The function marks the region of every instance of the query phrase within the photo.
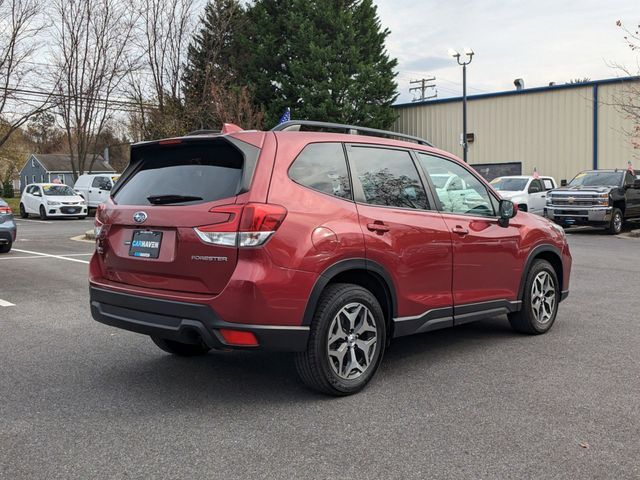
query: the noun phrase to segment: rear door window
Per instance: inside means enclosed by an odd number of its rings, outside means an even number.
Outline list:
[[[382,148],[366,147],[353,145],[349,148],[348,155],[353,181],[358,183],[362,190],[363,198],[358,200],[368,204],[403,208],[429,209],[426,193],[409,151]]]
[[[116,203],[123,205],[175,204],[180,205],[194,204],[213,201],[234,196],[239,193],[242,181],[244,158],[241,152],[225,141],[210,141],[204,142],[190,142],[173,145],[155,145],[139,147],[135,152],[131,164],[123,175],[113,196]]]
[[[307,145],[293,163],[289,170],[289,175],[292,180],[302,185],[324,193],[346,199],[352,199],[351,187],[342,143],[316,143]]]

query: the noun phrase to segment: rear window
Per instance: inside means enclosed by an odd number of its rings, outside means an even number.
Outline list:
[[[182,205],[209,202],[237,195],[241,187],[244,161],[242,154],[227,142],[223,141],[213,142],[209,141],[205,144],[192,143],[173,145],[156,145],[148,147],[140,147],[139,151],[134,151],[131,165],[123,175],[118,189],[112,197],[119,205],[176,204]],[[158,198],[165,198],[166,201],[158,202]]]

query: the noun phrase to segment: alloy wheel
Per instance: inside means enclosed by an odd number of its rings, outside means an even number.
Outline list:
[[[329,362],[334,372],[343,379],[355,379],[364,374],[374,361],[377,350],[378,333],[375,320],[370,310],[363,303],[354,302],[346,305],[336,314],[331,323],[328,333],[327,351],[329,358]]]
[[[539,324],[545,324],[552,320],[555,308],[556,300],[556,288],[554,280],[550,273],[546,271],[541,271],[535,278],[532,285],[531,296],[531,306],[534,317]]]
[[[622,225],[623,221],[622,219],[622,215],[618,213],[616,213],[613,220],[614,224],[614,228],[615,232],[619,233],[622,229]]]

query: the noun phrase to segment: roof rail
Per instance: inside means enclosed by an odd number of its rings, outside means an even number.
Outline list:
[[[193,136],[202,135],[215,134],[219,134],[222,132],[219,130],[200,129],[202,130],[196,130],[188,133],[184,136]]]
[[[300,131],[302,127],[307,127],[304,131],[321,131],[325,129],[333,130],[344,133],[354,135],[364,135],[387,138],[395,138],[409,141],[428,146],[433,146],[431,143],[421,138],[395,132],[364,127],[326,122],[303,120],[292,120],[280,124],[273,128],[272,131]]]

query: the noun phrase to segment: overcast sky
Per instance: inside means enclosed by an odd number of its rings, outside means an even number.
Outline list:
[[[469,46],[477,53],[467,71],[469,94],[491,92],[514,89],[513,79],[524,78],[526,88],[546,85],[550,82],[565,83],[571,79],[587,77],[593,80],[624,75],[607,64],[613,62],[634,66],[640,54],[633,54],[624,42],[622,29],[615,25],[618,19],[630,26],[640,24],[640,3],[636,0],[537,0],[531,1],[481,0],[376,0],[383,25],[392,30],[387,45],[390,54],[398,59],[398,88],[400,95],[398,102],[407,102],[412,98],[408,90],[410,80],[435,75],[439,98],[460,95],[462,70],[447,53],[448,47],[460,50]]]

